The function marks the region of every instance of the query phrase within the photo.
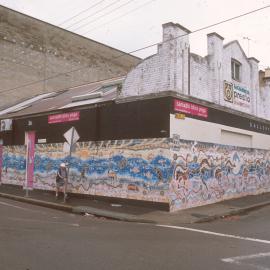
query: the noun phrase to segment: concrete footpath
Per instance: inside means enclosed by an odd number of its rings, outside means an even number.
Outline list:
[[[25,198],[25,192],[22,187],[2,184],[0,187],[0,197],[1,197],[51,208],[80,214],[89,215],[111,219],[131,222],[154,223],[158,224],[175,225],[208,222],[218,219],[224,218],[237,215],[242,215],[265,206],[270,205],[270,193],[260,194],[262,195],[247,196],[242,198],[225,201],[209,205],[192,208],[172,213],[157,209],[153,206],[144,207],[126,203],[112,203],[108,201],[97,200],[90,197],[71,195],[70,196],[66,203],[63,203],[63,198],[56,199],[53,192],[38,190],[29,191],[29,196]]]

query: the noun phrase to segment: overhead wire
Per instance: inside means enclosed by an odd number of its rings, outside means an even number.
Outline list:
[[[71,20],[72,20],[77,17],[87,12],[97,6],[105,1],[106,0],[102,0],[98,2],[83,10],[76,14],[71,17],[70,17],[67,19],[58,24],[58,26],[60,26]]]
[[[60,24],[64,24],[64,23],[69,21],[78,16],[86,12],[105,1],[106,0],[102,0],[100,1],[86,9],[67,19],[63,22]],[[26,66],[26,65],[16,62],[16,61],[21,59],[23,57],[28,56],[26,55],[32,52],[30,50],[30,52],[17,58],[16,57],[12,59],[14,63],[15,64],[19,65]],[[109,14],[118,9],[128,4],[135,0],[131,0],[118,7],[112,11],[107,13],[108,14],[104,14],[98,18],[96,20],[104,16]],[[108,7],[109,7],[113,4],[122,0],[119,0],[107,6]],[[7,60],[7,62],[13,63],[12,62],[12,61]],[[45,52],[43,53],[46,53],[46,49],[45,47]],[[155,0],[150,0],[153,1],[157,1]],[[34,69],[33,67],[30,68]]]
[[[89,33],[106,25],[112,22],[122,18],[125,16],[126,16],[133,12],[146,6],[155,1],[158,1],[156,0],[151,0],[147,2],[146,3],[135,8],[125,13],[120,16],[118,16],[111,20],[106,22],[103,24],[89,30],[81,34],[84,35],[85,35]]]
[[[129,0],[129,1],[121,5],[106,13],[92,20],[91,21],[84,24],[72,30],[75,31],[76,31],[87,26],[92,23],[103,18],[108,15],[113,13],[114,12],[127,5],[136,0]]]
[[[58,25],[58,27],[63,24],[73,19],[86,12],[95,7],[103,2],[107,1],[106,0],[102,0],[76,14],[71,17],[70,17]],[[16,61],[21,59],[21,58],[25,57],[33,52],[32,51],[31,49],[30,51],[24,54],[24,53],[18,57],[12,57],[12,60],[2,58],[1,61],[3,61],[15,64],[18,65],[27,66],[29,65],[24,65],[26,64],[16,62]],[[33,42],[31,42],[33,45],[30,45],[30,47],[34,45],[38,47],[39,47],[42,52],[43,50],[45,55],[47,53],[47,49],[44,46],[44,45],[41,46],[40,44]],[[34,67],[30,66],[29,66],[30,68],[35,69]],[[29,48],[25,48],[26,51]]]
[[[201,28],[195,29],[197,30],[192,31],[189,33],[183,34],[179,36],[177,36],[168,40],[164,42],[163,43],[174,40],[178,38],[182,37],[199,32],[207,29],[233,20],[249,15],[254,13],[265,9],[270,8],[270,5],[268,5],[261,8],[256,9],[249,12],[244,13],[240,15],[232,17],[228,19],[223,20],[213,24]],[[154,46],[156,46],[160,43],[156,43],[134,50],[128,53],[130,54],[143,50],[150,48]]]
[[[185,36],[199,32],[227,22],[232,21],[251,14],[270,8],[270,5],[266,5],[266,6],[256,9],[250,11],[230,18],[223,20],[201,28],[199,28],[189,33],[183,34],[169,39],[162,42],[163,44]],[[1,93],[18,90],[18,89],[29,86],[39,83],[45,82],[51,79],[64,75],[79,71],[85,69],[89,68],[89,65],[77,69],[66,72],[59,73],[53,76],[51,76],[41,80],[35,81],[22,85],[13,88],[5,89],[1,91],[0,89],[0,93]],[[140,51],[156,46],[161,43],[154,43],[147,46],[142,47],[138,49],[125,53],[124,52],[118,55],[108,59],[108,61],[112,60]]]
[[[66,27],[65,28],[65,29],[69,29],[81,22],[82,22],[95,15],[99,13],[112,6],[118,2],[122,1],[121,0],[117,0],[108,5],[94,12],[86,17],[83,18],[77,21]]]
[[[100,1],[76,14],[71,17],[67,18],[66,20],[59,24],[58,23],[58,27],[63,24],[67,22],[84,13],[95,7],[103,2],[107,1],[106,0],[102,0]],[[36,43],[32,41],[31,43],[36,46],[41,48],[41,52],[44,48],[46,54],[47,49],[43,46],[45,45],[41,45],[38,43]],[[17,57],[13,58],[13,60],[19,60],[21,57],[15,58]],[[28,53],[26,55],[22,55],[22,57],[23,57],[27,55]],[[31,52],[32,51],[28,52],[31,53]],[[117,0],[119,1],[121,0]]]

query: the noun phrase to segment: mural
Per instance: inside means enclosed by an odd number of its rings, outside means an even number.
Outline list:
[[[70,159],[63,152],[63,144],[52,144],[36,145],[35,166],[35,177],[34,188],[50,190],[55,189],[55,180],[56,172],[61,162],[68,162],[70,169],[68,190],[70,192],[97,195],[162,202],[168,202],[168,198],[167,193],[169,189],[169,184],[172,174],[172,169],[170,159],[169,139],[150,139],[134,140],[126,140],[91,142],[87,142],[77,143],[75,152]]]
[[[174,143],[170,146],[173,152],[172,160],[173,166],[173,176],[170,185],[170,190],[169,195],[171,211],[213,203],[220,201],[243,196],[250,194],[257,194],[270,191],[270,155],[269,151],[228,146],[205,143],[199,143],[192,141],[185,141],[181,140],[177,142],[178,149],[176,150]]]
[[[75,151],[70,159],[63,151],[63,143],[36,144],[34,189],[54,190],[56,173],[60,163],[64,162],[68,163],[70,172],[69,176],[68,192],[105,196],[170,203],[170,211],[174,211],[252,194],[257,194],[270,191],[270,152],[265,150],[252,149],[182,140],[175,134],[172,138],[156,139],[126,140],[91,142],[85,142],[77,143]],[[25,177],[25,161],[26,151],[25,146],[4,146],[3,151],[3,161],[2,182],[10,184],[23,185]]]
[[[23,187],[25,179],[26,161],[26,147],[24,146],[4,146],[3,149],[3,155],[2,176],[2,183],[7,184],[22,185]]]

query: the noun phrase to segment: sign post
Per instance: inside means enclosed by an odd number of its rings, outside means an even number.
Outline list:
[[[2,184],[2,180],[1,176],[2,178],[2,173],[3,159],[3,141],[4,140],[0,139],[0,185]]]
[[[63,135],[65,138],[67,142],[67,143],[64,144],[64,148],[63,151],[69,153],[68,158],[69,162],[71,160],[72,152],[76,143],[79,139],[80,138],[79,135],[74,127],[72,127]],[[64,203],[66,202],[67,194],[67,187],[68,183],[70,166],[68,166],[67,173],[67,178],[65,182],[64,189]]]
[[[34,131],[30,131],[26,133],[26,145],[27,149],[26,154],[26,176],[25,183],[26,195],[24,196],[28,197],[29,195],[29,190],[32,190],[33,188],[34,170],[34,165],[35,147],[35,133]]]

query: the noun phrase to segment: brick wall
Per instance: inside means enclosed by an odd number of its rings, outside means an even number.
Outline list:
[[[258,92],[257,94],[258,96],[257,100],[258,98],[257,108],[258,116],[262,118],[270,119],[270,105],[269,107],[270,101],[270,79],[268,78],[266,79],[264,79],[259,91]]]
[[[0,103],[0,108],[17,102],[22,99],[44,92],[59,90],[93,81],[100,80],[125,74],[135,65],[139,62],[138,58],[126,54],[122,57],[118,57],[122,52],[105,45],[83,37],[62,29],[1,6],[0,7],[0,91],[1,96]],[[26,86],[15,90],[7,91],[7,90],[41,80],[52,76],[52,78],[44,82]],[[78,70],[78,71],[56,77],[55,76],[72,70]]]
[[[176,24],[169,23],[163,25],[163,43],[158,46],[158,53],[146,59],[135,68],[129,72],[125,81],[122,93],[123,97],[147,94],[150,93],[157,93],[169,90],[173,90],[179,93],[188,94],[188,62],[189,44],[188,35],[189,31],[186,29]],[[171,39],[174,37],[181,37],[176,39]]]
[[[158,47],[158,53],[146,59],[128,73],[122,91],[122,97],[141,95],[171,90],[181,94],[186,94],[224,106],[261,117],[270,120],[270,107],[268,106],[270,99],[270,88],[269,84],[265,83],[261,86],[259,84],[258,60],[254,58],[248,58],[237,40],[224,44],[221,36],[216,33],[211,33],[207,35],[207,43],[208,53],[206,57],[202,57],[189,52],[189,47],[188,30],[178,24],[171,23],[163,24],[163,41]],[[236,80],[232,78],[231,61],[237,61],[240,65],[240,79]],[[224,90],[225,82],[231,87],[233,98],[230,100],[224,96]]]

